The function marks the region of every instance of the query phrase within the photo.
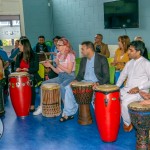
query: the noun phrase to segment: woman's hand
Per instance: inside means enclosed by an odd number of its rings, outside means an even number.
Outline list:
[[[27,72],[30,71],[26,68],[24,68],[20,70],[23,71]]]
[[[21,70],[21,68],[17,68],[16,71],[16,72],[20,72]]]
[[[93,84],[93,90],[95,90],[98,85],[99,87],[99,82],[98,84],[97,82]]]

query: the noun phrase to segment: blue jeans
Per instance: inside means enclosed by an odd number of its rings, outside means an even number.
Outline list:
[[[66,86],[75,79],[75,73],[73,72],[70,74],[63,72],[62,72],[58,74],[58,77],[48,80],[47,80],[43,82],[42,81],[42,85],[48,83],[56,83],[60,85],[61,95],[63,101],[65,98],[65,93],[66,91],[65,86]]]

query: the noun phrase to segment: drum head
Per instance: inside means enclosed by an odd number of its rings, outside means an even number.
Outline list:
[[[24,76],[28,76],[30,75],[26,72],[15,72],[13,73],[12,73],[8,76],[11,77],[17,77]]]
[[[139,110],[144,111],[150,111],[150,105],[144,105],[140,104],[140,101],[135,101],[137,102],[133,102],[128,105],[128,108],[132,110],[139,111]]]
[[[95,91],[108,92],[119,91],[119,87],[115,85],[111,85],[107,84],[105,85],[100,85],[96,87]]]
[[[49,89],[47,90],[59,89],[60,88],[59,84],[55,83],[45,83],[47,84],[43,84],[41,87],[41,89]]]
[[[92,86],[94,84],[91,82],[75,82],[71,84],[71,86],[75,86],[82,87]]]

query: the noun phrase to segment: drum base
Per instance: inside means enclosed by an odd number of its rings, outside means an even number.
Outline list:
[[[148,150],[150,148],[149,137],[149,130],[146,130],[138,129],[136,134],[137,134],[136,149],[139,150]]]
[[[81,104],[80,103],[79,108],[78,123],[82,125],[85,125],[92,124],[92,119],[90,109],[90,105],[88,104]]]
[[[48,104],[50,105],[46,104],[42,104],[42,115],[45,117],[56,117],[60,115],[61,114],[61,110],[59,104],[54,104],[56,105]]]

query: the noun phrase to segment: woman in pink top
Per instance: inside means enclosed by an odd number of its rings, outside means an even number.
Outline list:
[[[72,82],[75,78],[75,54],[71,47],[71,46],[68,40],[64,38],[60,38],[62,39],[58,40],[57,45],[56,44],[58,51],[59,51],[55,60],[56,64],[56,68],[53,66],[48,62],[46,62],[46,66],[51,68],[52,70],[58,74],[58,77],[48,80],[44,81],[42,84],[42,85],[48,83],[56,83],[60,84],[61,93],[61,97],[63,101],[64,100],[65,94],[65,86],[66,86]],[[40,105],[37,110],[32,114],[34,115],[38,115],[42,113],[42,109],[41,105]]]

